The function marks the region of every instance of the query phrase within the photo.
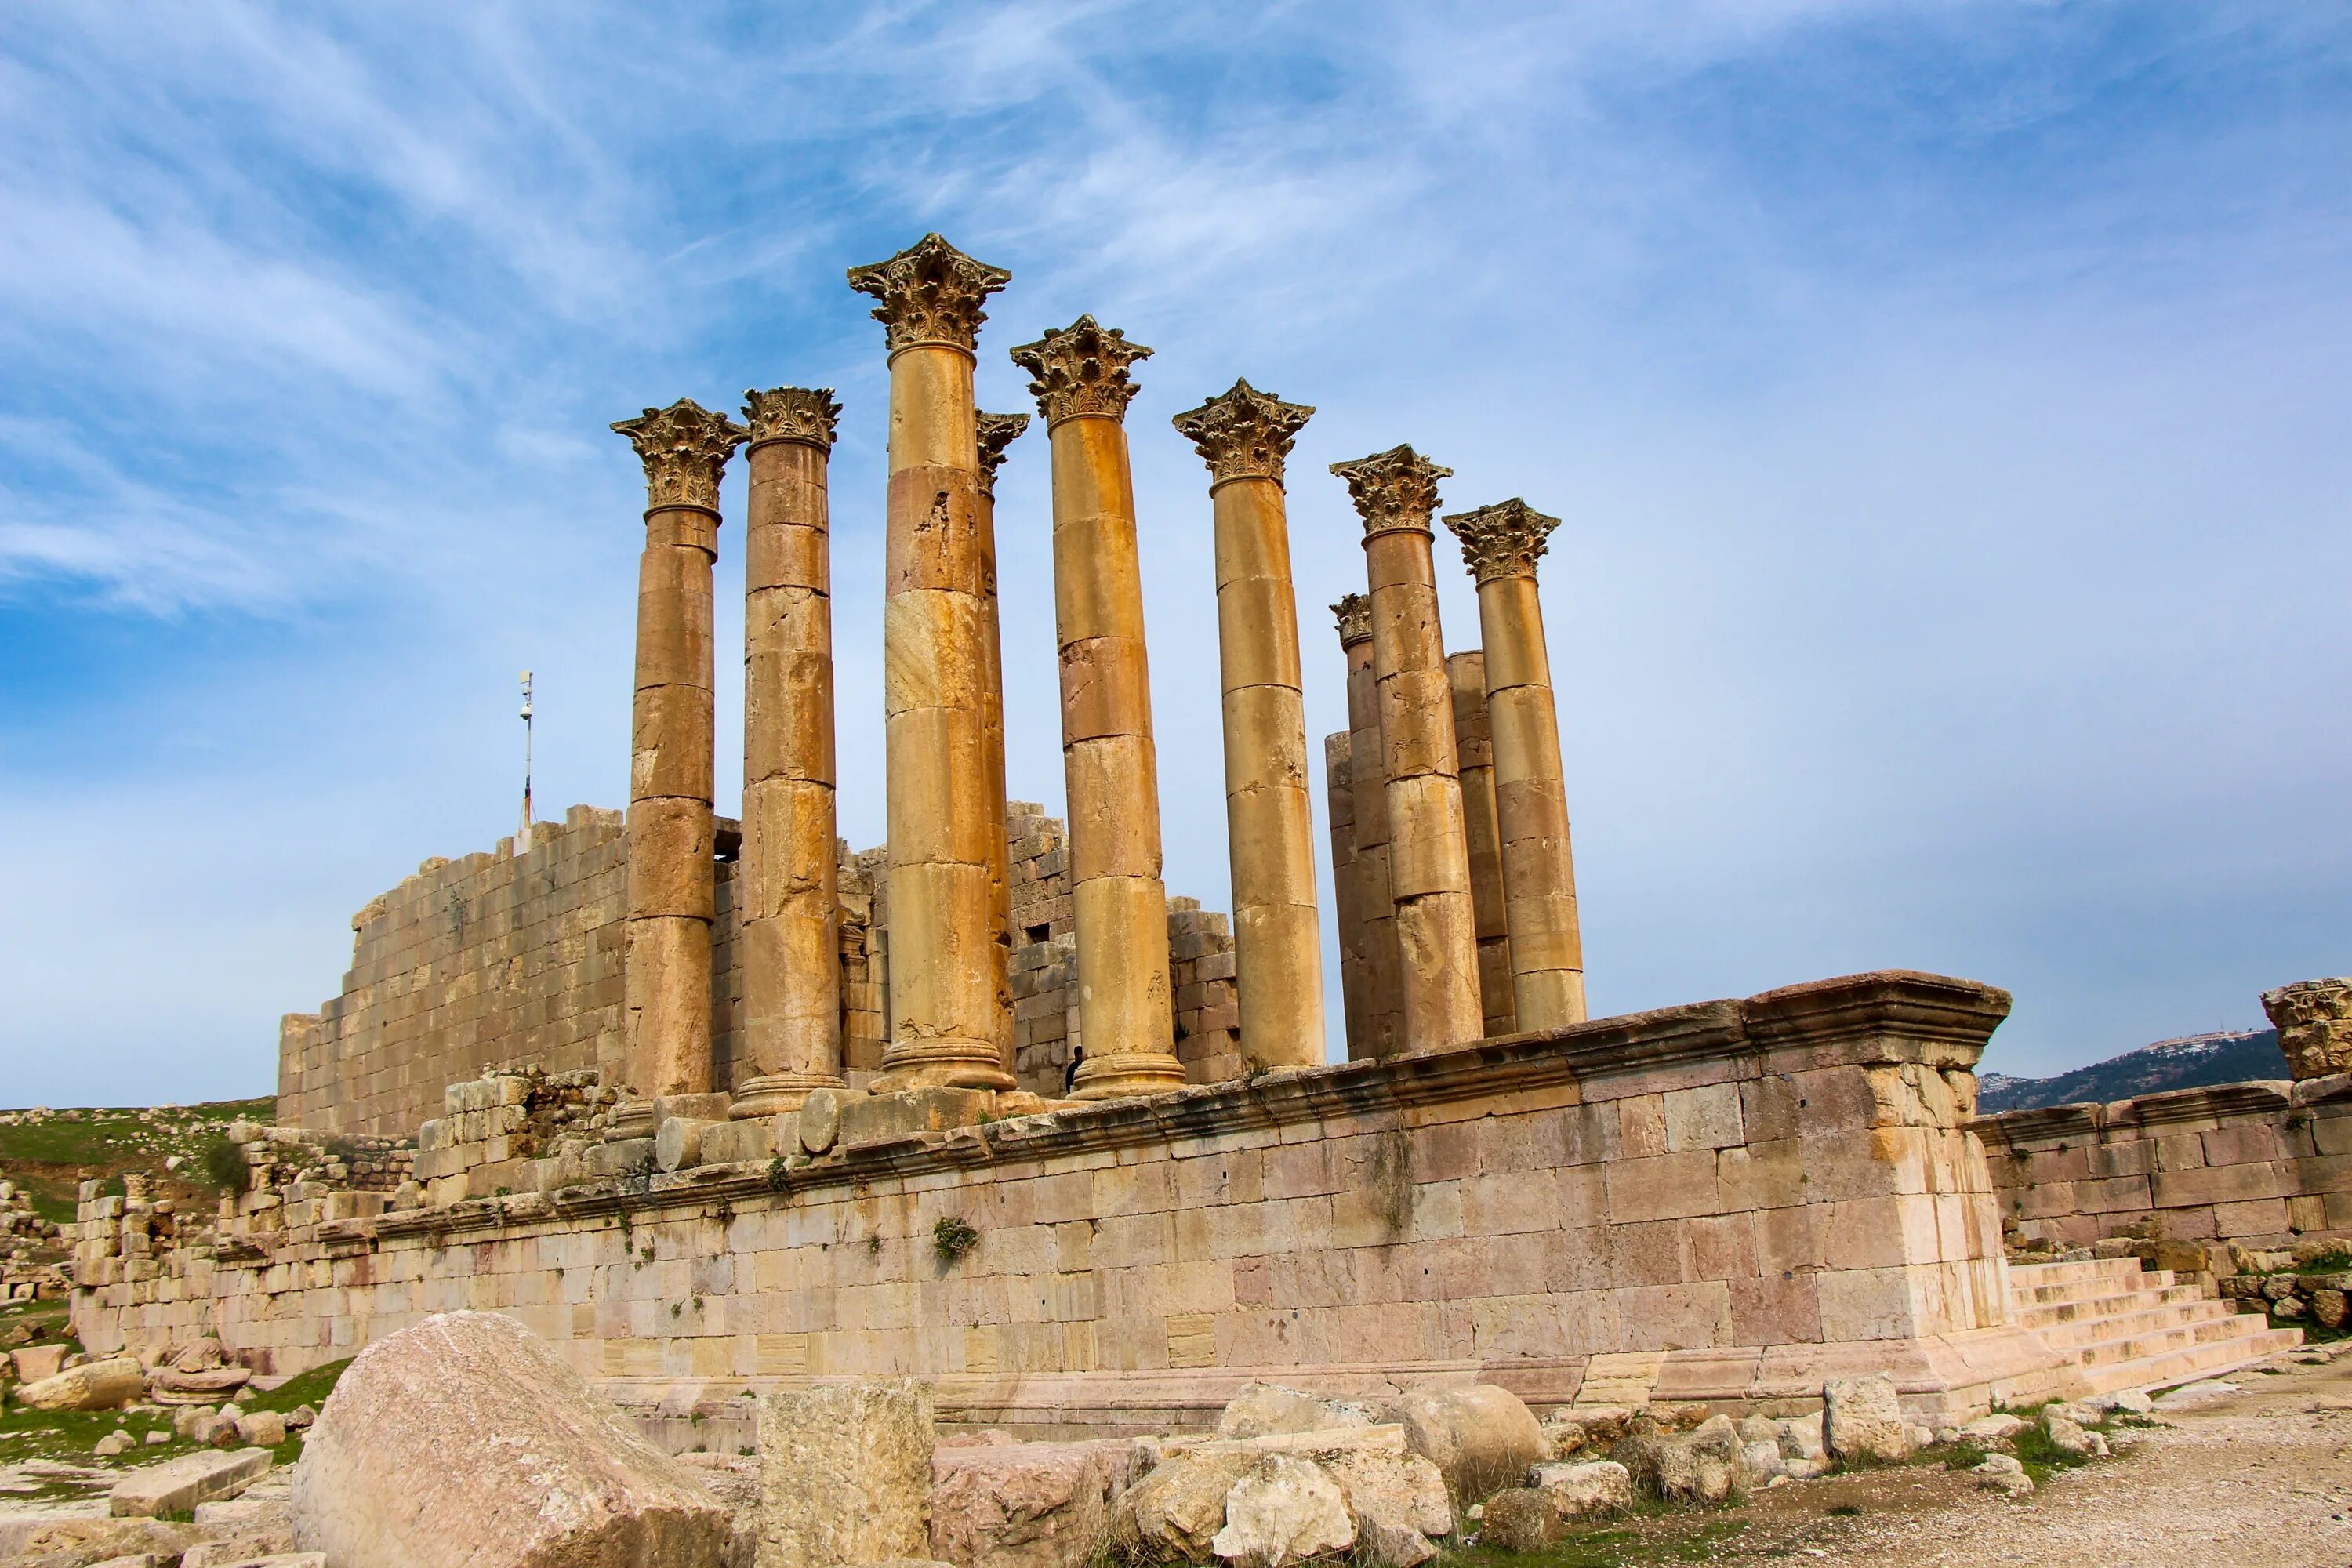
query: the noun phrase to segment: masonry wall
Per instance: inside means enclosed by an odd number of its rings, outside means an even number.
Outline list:
[[[1984,986],[1880,974],[1430,1053],[864,1141],[803,1163],[701,1166],[333,1223],[301,1223],[174,1254],[131,1279],[114,1260],[91,1258],[74,1322],[92,1351],[161,1344],[208,1327],[254,1366],[287,1373],[338,1357],[438,1310],[509,1311],[618,1395],[653,1401],[678,1380],[704,1380],[709,1394],[823,1376],[914,1373],[937,1381],[943,1407],[977,1420],[1142,1426],[1202,1418],[1251,1374],[1367,1389],[1435,1376],[1495,1375],[1538,1402],[1817,1397],[1823,1376],[1887,1369],[1922,1410],[1959,1410],[2057,1387],[2063,1362],[2036,1337],[2010,1326],[1993,1195],[1981,1151],[1965,1131],[1976,1057],[2008,999]],[[969,1255],[941,1258],[932,1226],[954,1215],[979,1233]]]
[[[289,1127],[404,1138],[441,1110],[445,1088],[499,1069],[598,1070],[608,1087],[624,1082],[625,835],[621,812],[574,805],[562,822],[534,825],[530,849],[518,856],[512,840],[454,861],[436,858],[352,917],[353,957],[341,993],[314,1014],[288,1014],[280,1023],[278,1122]],[[1014,803],[1007,816],[1014,850],[1011,923],[1016,992],[1016,1072],[1024,1089],[1058,1097],[1076,1047],[1075,950],[1062,825],[1031,803]],[[1178,1052],[1195,1083],[1239,1075],[1238,1011],[1228,919],[1184,898],[1169,900]],[[881,849],[855,853],[843,847],[839,864],[844,1055],[849,1082],[861,1086],[877,1072],[888,1037],[887,882]],[[715,878],[712,1085],[732,1089],[741,978],[736,950],[734,823],[721,820]]]
[[[2281,1247],[2305,1235],[2352,1235],[2352,1074],[2299,1081],[2263,1081],[2179,1090],[2111,1102],[2017,1110],[1981,1119],[1971,1124],[1983,1143],[2004,1224],[2017,1237],[2079,1246],[2114,1236]]]

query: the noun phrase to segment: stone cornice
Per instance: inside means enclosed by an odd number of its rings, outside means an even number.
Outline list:
[[[1537,562],[1547,552],[1547,539],[1560,520],[1534,510],[1522,499],[1515,499],[1443,519],[1460,543],[1465,561],[1477,583],[1510,576],[1535,577]]]
[[[995,414],[982,412],[977,415],[977,444],[980,465],[979,488],[983,497],[992,500],[995,478],[1006,457],[1010,444],[1024,433],[1031,421],[1031,416],[1024,414]]]
[[[1316,410],[1310,405],[1292,405],[1258,391],[1239,378],[1226,393],[1172,418],[1175,428],[1194,445],[1212,472],[1212,489],[1229,479],[1250,477],[1269,479],[1280,486],[1284,478],[1284,462],[1298,433]]]
[[[1433,533],[1431,521],[1438,502],[1437,480],[1452,476],[1453,470],[1431,462],[1405,444],[1355,460],[1330,465],[1330,471],[1347,483],[1352,500],[1361,519],[1367,538],[1395,530]]]
[[[639,417],[613,423],[611,429],[628,437],[643,462],[647,479],[648,511],[686,506],[717,514],[719,482],[729,456],[750,434],[723,415],[705,409],[688,397],[662,409],[647,407]]]
[[[885,324],[889,353],[923,344],[945,345],[973,353],[980,326],[987,318],[982,304],[987,295],[1004,288],[1012,279],[1008,270],[980,262],[954,247],[935,232],[885,261],[848,268],[848,286],[880,301],[871,315]]]
[[[1130,364],[1153,353],[1150,348],[1128,342],[1121,329],[1104,329],[1090,314],[1082,315],[1068,328],[1049,331],[1038,341],[1011,350],[1013,363],[1033,374],[1029,387],[1049,428],[1075,416],[1100,416],[1119,420],[1138,389],[1129,376]]]
[[[742,413],[749,429],[749,444],[755,447],[770,440],[798,441],[829,452],[834,445],[840,407],[830,388],[780,387],[762,391],[747,389]]]
[[[1342,648],[1352,647],[1371,637],[1370,597],[1362,594],[1349,593],[1329,606],[1335,617]]]

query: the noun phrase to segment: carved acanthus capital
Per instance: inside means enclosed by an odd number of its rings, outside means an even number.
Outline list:
[[[1097,416],[1120,420],[1136,390],[1128,368],[1154,351],[1127,341],[1122,330],[1104,328],[1088,313],[1066,329],[1048,332],[1041,340],[1011,350],[1013,363],[1032,374],[1030,387],[1049,428],[1074,416]]]
[[[1007,286],[1011,272],[975,260],[931,232],[914,246],[884,261],[847,269],[849,287],[881,301],[871,314],[886,325],[887,347],[891,353],[919,344],[941,344],[973,353],[980,326],[987,318],[982,305],[986,296]]]
[[[1335,615],[1341,647],[1346,648],[1370,639],[1372,634],[1370,620],[1370,601],[1365,594],[1349,593],[1329,607]]]
[[[746,390],[743,410],[751,446],[772,440],[798,441],[830,451],[835,442],[836,424],[841,409],[829,388],[779,387],[764,391]]]
[[[992,499],[995,477],[1004,459],[1010,444],[1024,432],[1032,417],[1025,414],[994,414],[982,412],[977,415],[977,441],[980,464],[979,487],[982,496]]]
[[[1547,552],[1547,536],[1557,527],[1560,520],[1534,510],[1522,499],[1517,498],[1443,520],[1460,542],[1465,560],[1477,583],[1512,575],[1535,576],[1537,561]]]
[[[2296,1079],[2303,1080],[2352,1070],[2352,978],[2337,977],[2300,982],[2263,993],[2259,1000],[2279,1034],[2279,1044]]]
[[[1452,476],[1453,470],[1431,462],[1405,444],[1360,459],[1330,465],[1330,471],[1346,481],[1368,537],[1398,529],[1432,533],[1431,520],[1437,504],[1437,480]]]
[[[1282,484],[1285,460],[1299,431],[1315,412],[1313,406],[1288,404],[1255,389],[1244,379],[1239,379],[1228,392],[1173,418],[1175,428],[1193,444],[1210,468],[1213,485],[1234,478],[1259,477]]]
[[[649,511],[670,507],[692,507],[717,512],[719,482],[729,456],[750,434],[723,415],[705,409],[688,397],[662,409],[647,408],[636,418],[614,423],[611,428],[628,437],[644,464],[647,480]]]

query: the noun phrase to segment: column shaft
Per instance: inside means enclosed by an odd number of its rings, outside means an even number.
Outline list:
[[[1327,735],[1324,745],[1327,802],[1345,1034],[1351,1059],[1355,1056],[1354,1042],[1366,1037],[1370,1026],[1369,971],[1362,945],[1362,913],[1357,858],[1350,735],[1346,730]]]
[[[1223,732],[1242,1054],[1257,1068],[1319,1066],[1325,1058],[1321,952],[1297,612],[1281,461],[1313,409],[1280,402],[1239,381],[1225,395],[1175,418],[1176,427],[1192,440],[1211,468],[1223,699]]]
[[[1447,519],[1477,583],[1494,761],[1495,789],[1517,1026],[1522,1030],[1560,1027],[1587,1018],[1580,934],[1560,750],[1535,564],[1556,521],[1516,500]]]
[[[737,880],[742,993],[733,1116],[748,1119],[795,1109],[812,1089],[843,1084],[827,468],[836,407],[826,391],[780,388],[747,394],[749,502],[747,507],[742,846]]]
[[[1435,501],[1435,480],[1449,472],[1401,447],[1334,468],[1347,478],[1364,518],[1375,673],[1391,839],[1391,875],[1400,952],[1403,1052],[1423,1052],[1475,1041],[1482,1032],[1475,931],[1465,821],[1428,521]]]
[[[1478,964],[1484,1032],[1489,1037],[1515,1032],[1516,1009],[1497,821],[1485,657],[1479,649],[1449,654],[1446,662],[1454,724],[1478,949]]]
[[[1362,595],[1349,595],[1334,606],[1348,667],[1347,684],[1357,887],[1356,948],[1365,973],[1366,1026],[1349,1033],[1350,1059],[1379,1058],[1397,1053],[1402,1038],[1402,981],[1391,868],[1391,840],[1369,602]]]
[[[640,564],[630,803],[626,820],[627,889],[625,976],[626,1088],[635,1098],[709,1093],[712,1078],[711,926],[715,916],[713,784],[714,759],[713,565],[717,552],[719,473],[743,433],[724,417],[683,401],[613,426],[632,438],[647,473],[646,541]]]
[[[1011,927],[1002,640],[994,508],[994,478],[1011,442],[1026,430],[1029,416],[980,413],[977,416],[978,456],[981,464],[976,519],[982,570],[981,582],[986,665],[983,694],[985,752],[989,762],[990,868],[992,928],[1003,951],[994,971],[1003,988],[994,1015],[1003,1034],[999,1041],[1000,1065],[1017,1077],[1014,1006],[1011,985],[1011,957],[1015,940]]]
[[[877,296],[891,343],[889,477],[886,512],[885,684],[891,1032],[877,1087],[949,1086],[1012,1089],[1001,1050],[1010,1028],[999,1016],[1009,993],[994,912],[990,840],[1003,834],[1002,817],[990,821],[992,763],[984,688],[989,671],[978,510],[978,461],[971,367],[982,300],[1009,276],[964,257],[934,235],[888,261],[851,270],[852,287]]]
[[[1082,1061],[1073,1085],[1076,1098],[1105,1100],[1182,1088],[1183,1069],[1174,1054],[1167,914],[1131,472],[1121,416],[1133,390],[1125,367],[1149,352],[1083,315],[1074,326],[1013,351],[1015,363],[1031,371],[1051,443],[1055,577]]]

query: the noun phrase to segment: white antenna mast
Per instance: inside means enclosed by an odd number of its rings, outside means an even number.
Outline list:
[[[520,828],[516,839],[517,853],[527,853],[530,847],[532,818],[531,787],[533,722],[532,672],[526,670],[520,674],[521,701],[520,714],[525,728],[525,763]]]

